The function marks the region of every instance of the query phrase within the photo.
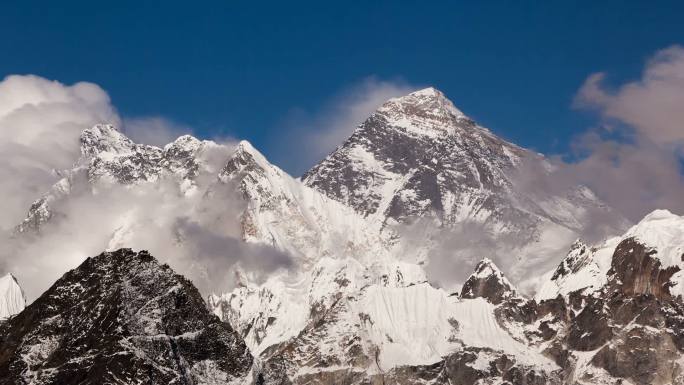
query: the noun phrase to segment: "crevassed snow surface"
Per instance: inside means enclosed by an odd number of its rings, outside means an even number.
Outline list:
[[[20,313],[25,308],[26,300],[23,291],[16,280],[14,276],[10,274],[7,274],[0,278],[0,319],[5,319],[11,316]]]

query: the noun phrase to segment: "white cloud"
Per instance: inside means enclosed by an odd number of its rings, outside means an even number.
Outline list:
[[[147,250],[161,262],[168,263],[178,272],[191,279],[203,294],[227,291],[233,288],[236,267],[240,267],[252,279],[258,282],[276,269],[292,267],[290,255],[265,245],[249,244],[241,240],[240,215],[246,206],[234,185],[212,185],[210,195],[203,192],[188,196],[179,193],[177,181],[164,178],[157,183],[140,185],[133,188],[116,185],[98,189],[98,194],[92,194],[88,188],[77,189],[67,200],[55,202],[52,208],[57,215],[42,227],[39,235],[27,234],[0,240],[0,271],[11,271],[16,275],[30,300],[37,298],[47,287],[66,271],[76,267],[88,256],[96,256],[107,249],[130,248],[137,250]],[[207,185],[216,175],[199,175],[199,183]],[[225,152],[233,152],[227,147]]]
[[[46,190],[57,179],[53,171],[69,167],[77,158],[79,151],[78,137],[83,129],[96,123],[105,122],[118,123],[119,119],[106,92],[93,83],[81,82],[70,86],[31,75],[25,76],[13,75],[5,78],[0,84],[0,152],[4,160],[0,163],[0,206],[0,229],[14,225],[23,218],[30,203]]]
[[[312,115],[302,114],[297,118],[293,118],[287,125],[285,140],[281,137],[275,152],[278,163],[297,174],[303,172],[330,153],[354,132],[357,126],[367,118],[379,107],[390,98],[406,95],[418,88],[407,84],[401,81],[383,81],[370,77],[342,91],[325,104],[321,111]],[[306,151],[292,151],[293,148],[306,148]]]
[[[656,53],[647,64],[640,80],[624,84],[614,91],[607,90],[602,84],[605,77],[605,73],[597,73],[590,76],[579,91],[576,100],[576,105],[596,109],[606,118],[615,119],[627,124],[634,128],[641,139],[646,139],[660,145],[665,145],[684,141],[684,72],[684,48],[680,46],[673,46]]]
[[[60,177],[60,171],[71,169],[80,156],[79,138],[82,131],[98,123],[110,123],[122,128],[122,122],[105,91],[95,84],[83,82],[67,85],[35,76],[19,76],[13,75],[0,82],[0,150],[3,158],[0,167],[0,273],[10,271],[17,275],[30,298],[34,299],[65,271],[75,267],[87,256],[97,255],[109,246],[148,249],[157,257],[193,279],[201,289],[227,289],[233,277],[232,273],[237,263],[258,280],[265,272],[288,265],[290,257],[271,248],[244,244],[239,237],[238,217],[243,208],[238,197],[228,195],[235,187],[213,192],[217,198],[186,199],[178,192],[178,186],[163,181],[157,185],[131,189],[113,187],[92,194],[84,176],[74,179],[76,184],[69,199],[50,203],[55,216],[41,231],[40,236],[12,236],[12,229],[24,219],[31,203],[45,193]],[[123,119],[123,129],[137,141],[155,145],[163,145],[192,130],[161,118]],[[216,170],[223,166],[235,147],[229,138],[221,138],[225,146],[204,153],[204,159]],[[124,244],[108,245],[114,233],[121,235]],[[203,185],[215,180],[215,175],[201,175]],[[177,237],[184,237],[184,242],[180,245]]]
[[[684,58],[684,47],[673,46],[656,53],[646,65],[641,79],[623,84],[614,90],[607,89],[603,84],[605,74],[599,73],[590,75],[577,94],[575,106],[597,110],[603,120],[603,128],[591,130],[580,136],[574,144],[576,152],[586,155],[579,161],[568,165],[561,172],[562,178],[575,180],[591,187],[599,196],[633,220],[637,220],[648,212],[658,208],[666,208],[682,214],[684,210],[684,180],[681,169],[684,139]]]

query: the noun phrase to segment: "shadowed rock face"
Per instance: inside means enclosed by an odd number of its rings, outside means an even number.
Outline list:
[[[516,296],[515,290],[499,269],[494,264],[491,260],[486,259],[478,263],[473,274],[468,279],[463,286],[461,294],[461,298],[477,298],[479,297],[487,299],[490,303],[499,304],[505,300]]]
[[[251,367],[252,358],[242,339],[227,325],[209,312],[200,294],[190,281],[175,273],[166,265],[161,265],[145,251],[135,253],[128,248],[86,259],[78,268],[67,273],[39,298],[4,326],[0,342],[0,384],[97,384],[110,383],[171,384],[225,383],[244,377]]]
[[[627,294],[647,294],[652,295],[659,299],[670,299],[671,295],[669,289],[671,285],[670,278],[681,269],[677,265],[665,268],[661,266],[661,262],[653,256],[657,251],[651,250],[632,238],[622,241],[616,248],[612,262],[611,269],[608,274],[612,283],[612,289]]]

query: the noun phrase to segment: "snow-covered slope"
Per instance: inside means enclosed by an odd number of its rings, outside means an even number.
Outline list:
[[[488,299],[475,295],[470,298],[463,298],[434,287],[426,282],[405,286],[394,286],[376,283],[358,287],[355,282],[342,280],[344,287],[329,306],[312,309],[312,315],[305,328],[285,341],[261,351],[259,358],[263,375],[269,380],[283,373],[295,383],[364,383],[369,381],[411,383],[430,376],[420,371],[422,366],[440,366],[447,356],[463,364],[476,361],[474,370],[483,376],[487,368],[498,360],[505,360],[516,370],[554,383],[559,367],[543,353],[544,346],[537,344],[523,334],[515,332],[524,327],[514,321],[518,329],[507,330],[508,325],[499,320],[498,309],[504,305],[491,303]],[[473,273],[476,279],[488,280],[483,270]],[[496,268],[490,272],[493,279],[505,278],[497,274]],[[397,376],[397,371],[413,371]],[[435,379],[439,384],[448,379]],[[519,305],[510,302],[514,308]]]
[[[13,275],[9,273],[0,278],[0,320],[6,319],[21,312],[26,307],[26,299],[22,289]]]
[[[380,238],[379,231],[348,207],[321,194],[315,190],[306,186],[266,160],[264,156],[245,141],[238,144],[235,152],[218,174],[219,183],[234,184],[242,194],[247,206],[240,218],[243,239],[249,242],[257,242],[267,244],[288,252],[292,255],[300,257],[305,269],[321,258],[353,256],[358,259],[366,259],[370,265],[376,260],[388,257],[388,242]]]

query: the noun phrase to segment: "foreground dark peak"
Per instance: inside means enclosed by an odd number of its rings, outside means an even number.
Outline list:
[[[251,366],[252,358],[242,339],[227,325],[209,312],[200,294],[190,281],[175,273],[166,265],[161,265],[145,251],[133,252],[128,248],[86,259],[78,268],[68,272],[37,300],[3,326],[0,335],[0,384],[94,384],[113,383],[136,384],[197,384],[226,383],[244,377]]]

